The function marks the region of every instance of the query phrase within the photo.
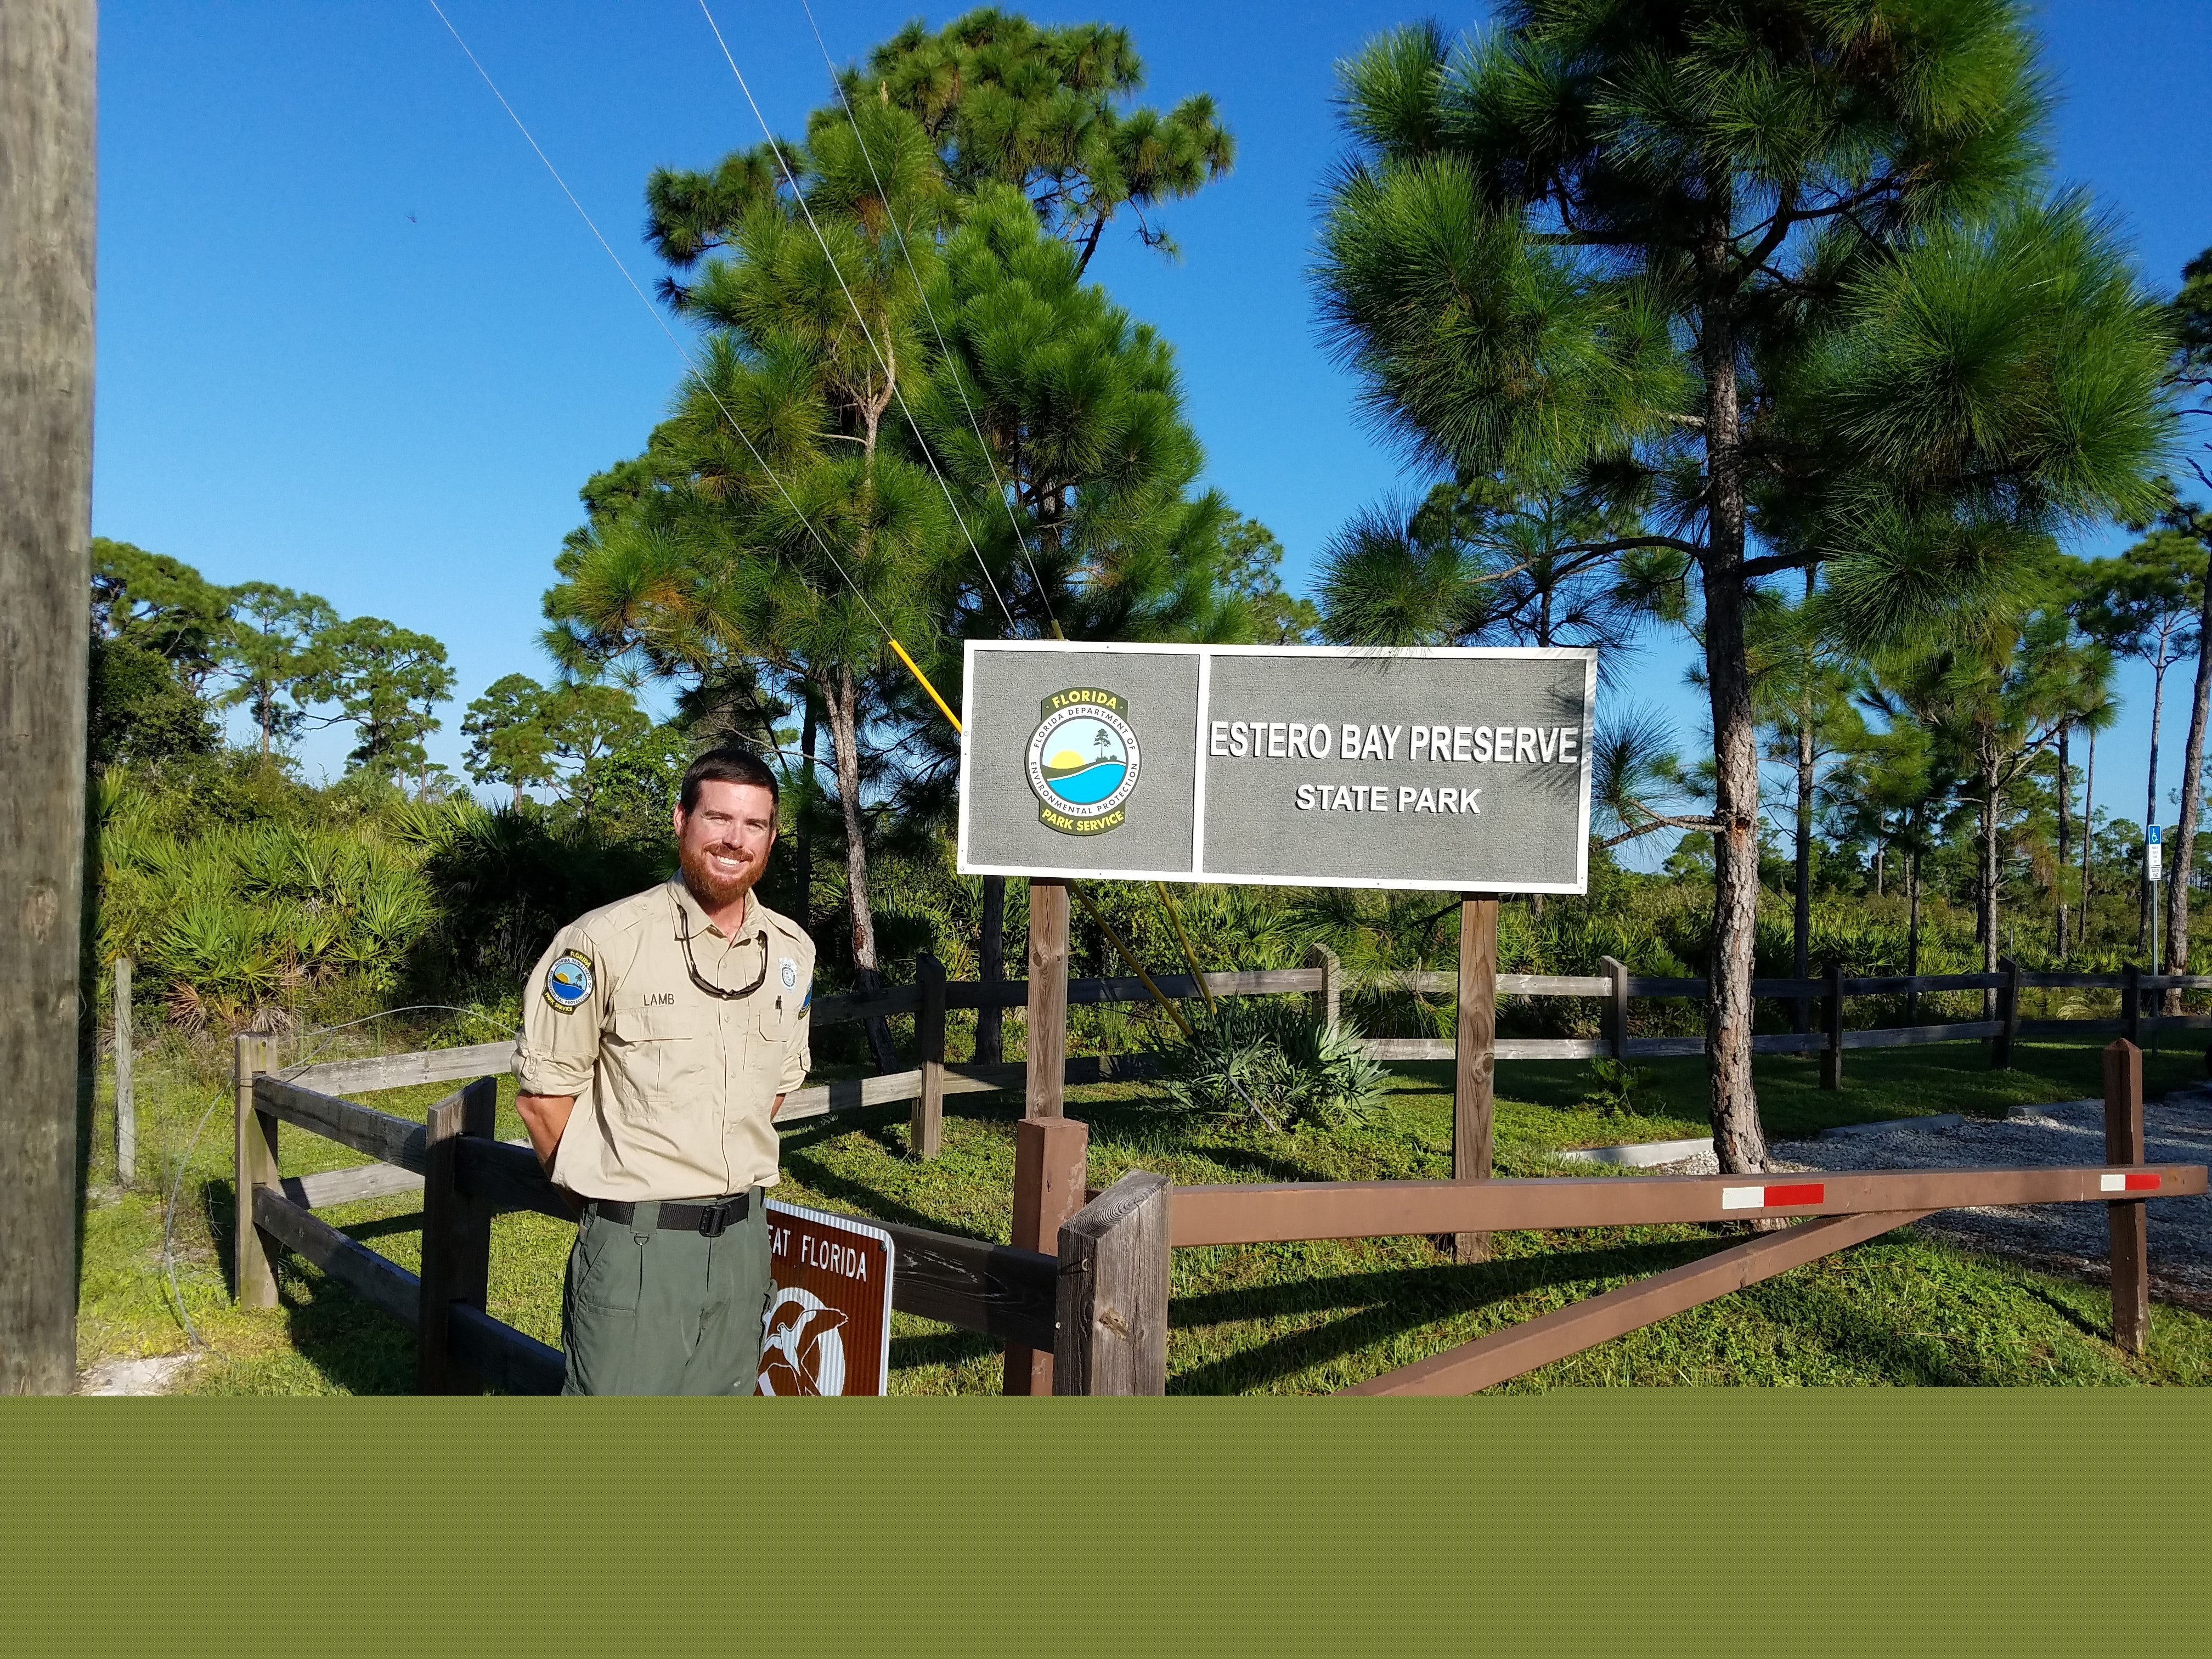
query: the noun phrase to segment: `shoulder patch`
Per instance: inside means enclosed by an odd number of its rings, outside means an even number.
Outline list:
[[[556,958],[547,971],[544,994],[548,1005],[562,1013],[570,1013],[589,998],[594,984],[592,958],[578,949],[568,948]]]

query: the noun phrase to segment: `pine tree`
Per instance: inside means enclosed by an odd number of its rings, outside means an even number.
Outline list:
[[[249,708],[256,724],[260,754],[269,757],[274,743],[295,732],[305,713],[297,697],[311,669],[314,641],[337,623],[337,613],[325,599],[266,582],[249,581],[230,591],[230,601],[217,647],[223,670],[234,682],[220,701],[226,706]]]
[[[2145,505],[2145,472],[2164,431],[2157,396],[2162,335],[2108,228],[2079,200],[2040,195],[2044,91],[2021,9],[2002,0],[1518,0],[1492,33],[1457,52],[1430,26],[1386,35],[1346,68],[1344,108],[1358,150],[1333,183],[1322,238],[1322,299],[1334,339],[1382,421],[1441,469],[1607,487],[1656,528],[1618,547],[1667,547],[1692,562],[1715,747],[1716,890],[1708,1012],[1711,1121],[1723,1170],[1758,1170],[1765,1158],[1751,1068],[1751,978],[1758,881],[1759,759],[1745,616],[1765,580],[1823,566],[1822,599],[1838,634],[1868,646],[1970,619],[2015,586],[2029,548],[2055,527]]]
[[[2115,655],[2139,659],[2153,672],[2153,687],[2143,824],[2159,823],[2157,792],[2165,682],[2168,671],[2202,650],[2197,625],[2206,599],[2204,550],[2192,536],[2160,528],[2115,558],[2097,561],[2090,567],[2077,612],[2082,628]],[[2138,951],[2148,947],[2154,891],[2146,862],[2138,884]]]
[[[1170,111],[1117,107],[1144,84],[1144,69],[1127,31],[1101,23],[1039,27],[1017,14],[986,8],[968,13],[933,35],[918,21],[872,52],[866,72],[848,71],[843,78],[844,94],[856,105],[877,98],[915,115],[939,151],[948,178],[963,193],[979,193],[993,181],[1019,190],[1042,227],[1076,250],[1076,273],[1087,270],[1107,224],[1127,209],[1142,243],[1172,254],[1175,243],[1152,216],[1166,201],[1188,197],[1230,172],[1236,147],[1210,96],[1194,94]]]
[[[703,208],[703,191],[649,185],[649,204],[679,196],[697,216],[678,223],[655,216],[653,240],[681,270],[713,249],[695,283],[671,290],[683,312],[708,330],[704,361],[642,457],[598,485],[595,520],[568,547],[547,613],[599,662],[636,650],[652,669],[704,682],[731,676],[752,659],[817,698],[828,722],[846,844],[846,888],[855,978],[864,988],[879,983],[880,963],[867,876],[863,732],[879,708],[888,633],[927,653],[964,586],[983,584],[902,397],[927,371],[921,299],[905,258],[928,273],[945,199],[934,155],[910,118],[894,110],[863,109],[870,156],[839,113],[817,112],[806,146],[786,148],[793,190],[754,179],[736,157],[723,168],[739,182]],[[887,1030],[877,1020],[868,1027],[879,1066],[895,1062]]]

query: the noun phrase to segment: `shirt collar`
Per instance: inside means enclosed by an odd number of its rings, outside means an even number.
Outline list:
[[[672,902],[683,925],[695,937],[702,933],[711,933],[717,937],[726,937],[720,927],[709,919],[694,896],[690,894],[679,871],[669,882]],[[754,919],[758,902],[749,890],[746,896],[744,914],[740,923],[740,932]]]

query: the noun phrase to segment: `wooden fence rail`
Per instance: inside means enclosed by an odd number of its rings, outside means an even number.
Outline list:
[[[418,1333],[418,1392],[474,1392],[486,1386],[519,1393],[558,1392],[564,1371],[560,1352],[488,1314],[490,1218],[524,1210],[568,1220],[574,1214],[527,1147],[492,1139],[495,1079],[481,1077],[432,1107],[424,1124],[260,1072],[260,1038],[240,1041],[239,1261],[269,1261],[273,1246],[288,1249]],[[1056,1353],[1065,1346],[1059,1309],[1064,1263],[1060,1256],[883,1221],[896,1249],[894,1307],[994,1339]],[[393,1176],[424,1192],[422,1273],[411,1274],[313,1214],[313,1205],[378,1194],[367,1175],[387,1184]],[[280,1180],[276,1172],[276,1127],[285,1122],[383,1161],[368,1170],[331,1172],[351,1179],[343,1187],[319,1176]],[[1110,1306],[1152,1309],[1161,1324],[1156,1343],[1164,1353],[1165,1296],[1124,1292],[1124,1255],[1108,1250],[1105,1267],[1090,1267]],[[1095,1341],[1066,1358],[1075,1392],[1115,1391],[1128,1367],[1098,1358]],[[1086,1223],[1078,1232],[1089,1261],[1094,1238],[1119,1234]],[[1117,1185],[1097,1200],[1118,1215],[1127,1196]]]
[[[2144,996],[2166,990],[2212,988],[2212,976],[2029,971],[2007,961],[1998,973],[1753,980],[1756,997],[1818,999],[1827,1011],[1816,1030],[1754,1033],[1754,1053],[1820,1054],[1824,1089],[1840,1089],[1844,1051],[1974,1040],[1988,1041],[1993,1066],[2008,1065],[2016,1040],[2118,1035],[2138,1042],[2147,1034],[2212,1030],[2212,1015],[2145,1014]],[[941,1144],[943,1103],[950,1096],[1024,1089],[1025,1063],[967,1064],[946,1057],[945,1015],[948,1009],[1024,1006],[1027,981],[949,981],[933,958],[922,957],[913,985],[823,996],[814,1002],[814,1022],[825,1025],[909,1012],[916,1015],[915,1066],[906,1071],[817,1083],[789,1094],[777,1119],[781,1124],[899,1103],[912,1103],[909,1146],[917,1158],[934,1158]],[[1637,976],[1610,957],[1599,975],[1497,975],[1499,996],[1584,998],[1601,1002],[1600,1036],[1493,1038],[1491,1057],[1505,1061],[1695,1057],[1705,1051],[1703,1036],[1631,1036],[1631,1000],[1703,997],[1705,979]],[[422,1127],[395,1118],[380,1126],[318,1129],[380,1161],[379,1165],[286,1179],[277,1184],[286,1199],[307,1209],[420,1189],[424,1146]],[[500,1042],[326,1062],[292,1073],[289,1085],[320,1098],[470,1079],[508,1066],[512,1045]],[[1425,994],[1456,994],[1456,971],[1415,970],[1346,975],[1328,952],[1316,951],[1314,968],[1207,973],[1205,982],[1215,996],[1306,995],[1333,1012],[1345,986],[1402,988]],[[1839,1006],[1844,997],[1996,990],[1999,1018],[1904,1026],[1845,1027]],[[2021,1018],[2020,990],[2041,988],[2118,989],[2124,1006],[2118,1016],[2061,1019]],[[1159,1063],[1148,1054],[1070,1058],[1064,1064],[1065,1084],[1084,1085],[1156,1076]],[[1458,1047],[1452,1037],[1366,1038],[1367,1052],[1382,1061],[1453,1061]],[[1068,981],[1070,1005],[1143,1002],[1152,994],[1133,976]],[[1198,981],[1190,975],[1159,975],[1154,981],[1169,997],[1195,997]]]
[[[1971,1040],[1992,1040],[1994,1063],[2009,1061],[2009,1039],[2212,1030],[2212,1014],[2145,1014],[2141,997],[2169,989],[2212,989],[2212,975],[2063,973],[2017,969],[2009,963],[2000,973],[1753,980],[1753,996],[1783,1001],[1996,989],[2000,994],[2001,1018],[1902,1026],[1848,1028],[1832,1006],[1819,1030],[1755,1033],[1754,1053],[1824,1054],[1826,1087],[1839,1087],[1841,1051]],[[813,1003],[813,1023],[823,1026],[909,1012],[917,1015],[915,1066],[907,1071],[813,1085],[790,1095],[778,1119],[784,1122],[899,1102],[915,1101],[916,1146],[929,1156],[944,1096],[1024,1088],[1024,1064],[968,1065],[946,1059],[943,1018],[947,1009],[1023,1006],[1029,991],[1026,981],[949,981],[933,960],[917,969],[917,984],[823,996]],[[1497,975],[1498,995],[1600,1000],[1602,1035],[1593,1037],[1503,1037],[1494,1040],[1493,1056],[1502,1061],[1691,1056],[1704,1053],[1704,1037],[1630,1036],[1628,1006],[1632,999],[1702,999],[1705,980],[1633,975],[1609,958],[1601,975]],[[336,1096],[465,1079],[507,1067],[512,1043],[498,1042],[323,1063],[294,1073],[291,1081],[319,1095]],[[1456,972],[1425,969],[1349,975],[1330,966],[1206,974],[1214,996],[1290,994],[1334,1000],[1346,984],[1449,996],[1457,991]],[[2020,1018],[2017,991],[2042,988],[2116,989],[2124,994],[2120,1015],[2066,1019]],[[1157,1067],[1147,1055],[1092,1056],[1067,1061],[1066,1083],[1091,1083],[1150,1076]],[[1133,976],[1068,981],[1070,1006],[1147,1002],[1152,994]],[[1368,1052],[1382,1060],[1452,1060],[1457,1047],[1450,1037],[1370,1037]],[[1157,975],[1153,980],[1170,998],[1196,997],[1197,981],[1191,975]],[[413,1163],[362,1147],[389,1164],[415,1170]]]

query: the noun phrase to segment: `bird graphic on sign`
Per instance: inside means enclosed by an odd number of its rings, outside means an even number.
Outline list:
[[[847,1314],[830,1308],[802,1287],[781,1288],[765,1318],[758,1389],[761,1394],[780,1396],[842,1396],[845,1377],[845,1355],[840,1330],[847,1322]]]

